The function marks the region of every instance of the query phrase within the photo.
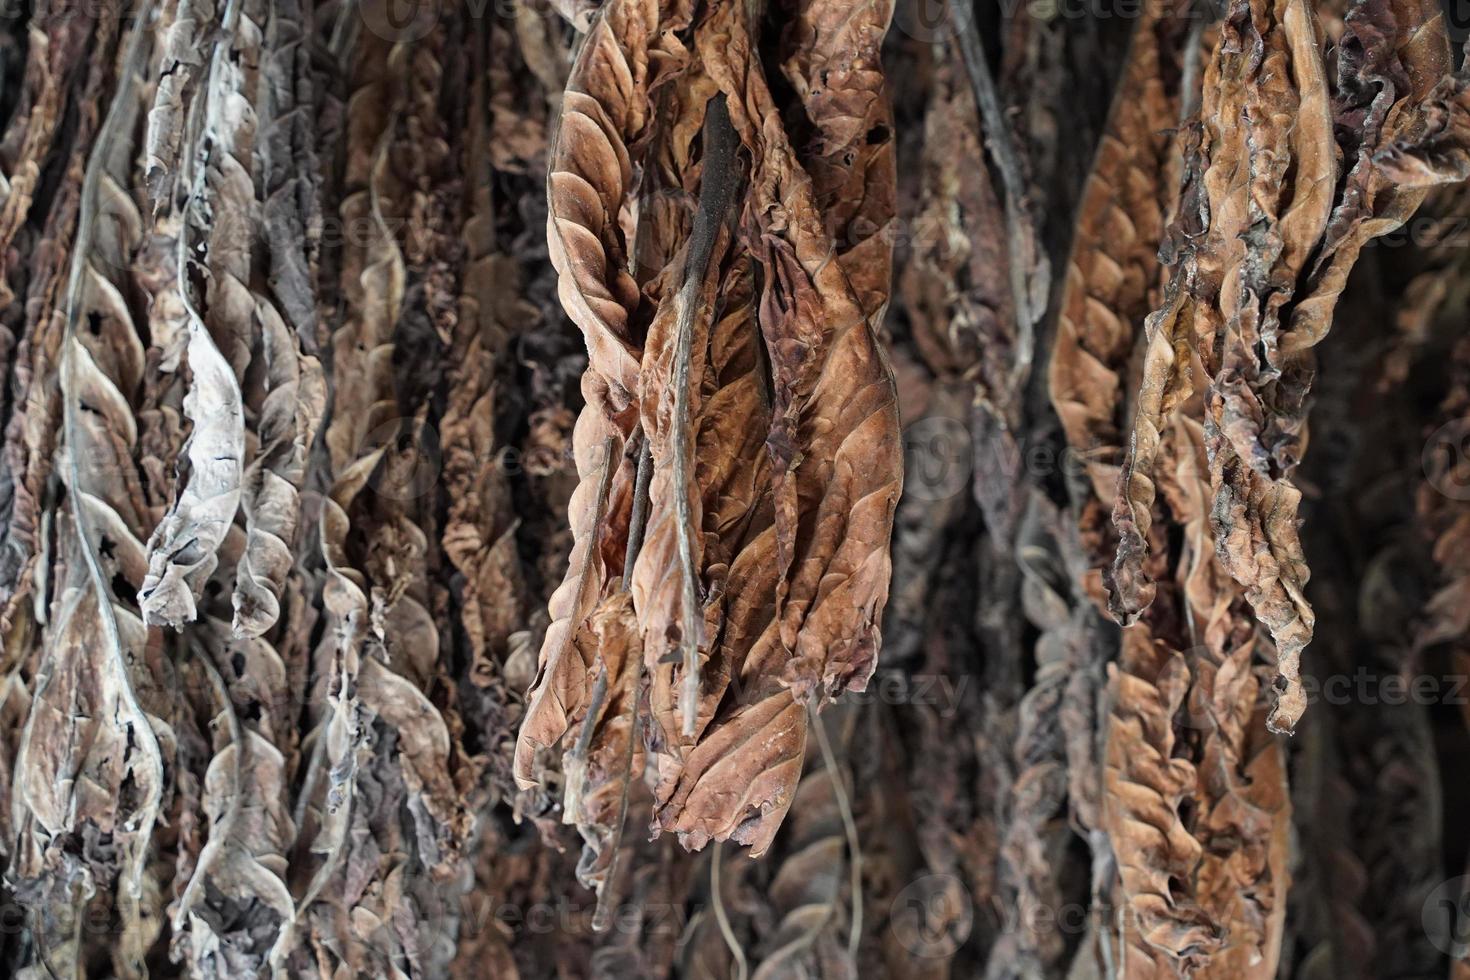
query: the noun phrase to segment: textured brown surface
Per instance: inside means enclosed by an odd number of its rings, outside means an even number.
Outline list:
[[[849,3],[845,0],[518,0],[498,5],[160,0],[132,10],[41,1],[0,15],[0,972],[20,977],[1026,978],[1457,977],[1467,861],[1467,513],[1470,107],[1450,39],[1461,26],[1428,0],[1153,0],[1143,5]]]

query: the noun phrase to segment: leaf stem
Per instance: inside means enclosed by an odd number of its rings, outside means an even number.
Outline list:
[[[703,166],[698,206],[693,221],[677,303],[677,334],[672,382],[673,393],[672,472],[676,524],[683,593],[680,642],[683,655],[683,672],[680,702],[684,737],[693,737],[696,731],[699,688],[698,649],[702,623],[692,537],[692,519],[689,488],[692,466],[690,387],[696,309],[713,251],[740,180],[736,159],[738,139],[731,123],[724,93],[709,101],[703,127]]]

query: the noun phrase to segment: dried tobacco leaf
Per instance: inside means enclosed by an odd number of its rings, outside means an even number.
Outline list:
[[[326,384],[319,361],[301,349],[313,342],[316,314],[312,289],[313,242],[305,235],[308,227],[321,220],[315,195],[315,141],[308,122],[313,105],[300,10],[290,3],[275,6],[264,25],[261,78],[263,96],[257,109],[262,176],[257,197],[262,210],[261,224],[270,254],[269,295],[253,290],[255,330],[252,357],[264,365],[260,382],[243,390],[248,429],[259,440],[242,476],[242,504],[247,540],[238,566],[233,597],[235,633],[247,637],[260,636],[274,625],[280,616],[280,599],[296,543],[300,508],[299,493],[305,479],[308,456],[327,403]]]
[[[97,221],[104,185],[117,182],[119,162],[128,159],[133,123],[141,107],[135,72],[148,52],[147,31],[134,28],[126,44],[124,84],[115,95],[87,163],[65,307],[65,329],[60,368],[66,453],[61,469],[67,492],[64,537],[66,575],[48,633],[31,710],[16,757],[15,817],[18,842],[11,871],[13,888],[45,916],[36,925],[51,960],[69,971],[87,954],[81,920],[97,892],[115,895],[124,935],[112,954],[114,971],[123,976],[144,976],[144,955],[159,926],[157,886],[147,875],[149,845],[172,759],[171,706],[160,681],[160,658],[136,609],[111,585],[117,576],[127,585],[140,580],[146,560],[138,537],[144,517],[131,452],[137,433],[128,397],[141,375],[142,350],[131,316],[104,271],[122,268],[135,245],[140,221],[107,223]]]
[[[1431,86],[1448,66],[1442,23],[1431,5],[1419,4],[1395,11],[1383,4],[1355,3],[1348,12],[1335,85],[1328,84],[1320,28],[1307,4],[1232,3],[1214,56],[1205,73],[1198,143],[1191,148],[1180,218],[1181,247],[1164,304],[1149,319],[1144,372],[1114,520],[1120,537],[1112,606],[1129,623],[1153,598],[1153,585],[1143,570],[1155,491],[1151,476],[1166,421],[1195,388],[1188,379],[1190,357],[1199,356],[1203,370],[1215,551],[1276,641],[1278,662],[1273,730],[1290,731],[1306,706],[1299,676],[1300,652],[1310,640],[1314,618],[1303,591],[1308,573],[1295,526],[1300,492],[1288,479],[1304,444],[1304,408],[1311,377],[1311,348],[1323,337],[1345,278],[1365,242],[1402,224],[1422,199],[1422,192],[1391,187],[1372,161],[1396,131],[1417,132]]]
[[[62,341],[62,323],[52,312],[62,306],[84,165],[99,127],[104,90],[111,77],[99,62],[90,66],[85,50],[108,51],[115,43],[118,26],[115,10],[93,20],[60,3],[41,5],[27,26],[29,49],[21,98],[3,136],[5,197],[0,212],[0,305],[10,321],[18,311],[24,324],[13,353],[7,357],[10,415],[6,423],[4,463],[7,489],[3,548],[0,552],[0,590],[5,603],[0,622],[9,625],[15,605],[30,595],[40,554],[45,550],[46,490],[56,452],[61,411],[54,384]],[[45,167],[61,168],[66,178],[32,229],[24,226]],[[70,142],[58,130],[72,105],[92,106],[81,114]],[[17,245],[25,245],[33,254],[28,264]]]
[[[1164,221],[1173,201],[1180,159],[1178,140],[1170,136],[1179,122],[1181,92],[1167,88],[1163,76],[1179,77],[1185,56],[1176,10],[1152,6],[1132,31],[1127,57],[1107,125],[1081,197],[1049,371],[1049,390],[1070,445],[1084,466],[1097,504],[1088,504],[1085,536],[1099,566],[1112,555],[1107,528],[1099,526],[1098,508],[1110,512],[1115,501],[1132,383],[1131,365],[1142,319],[1156,305],[1162,278],[1157,255],[1164,238]],[[1101,581],[1093,587],[1101,601]]]
[[[720,11],[701,26],[700,51],[714,79],[725,89],[734,128],[757,163],[749,178],[751,195],[742,229],[761,268],[766,295],[753,299],[771,370],[771,430],[767,437],[773,512],[739,529],[747,544],[721,552],[730,555],[722,649],[711,656],[720,677],[738,678],[738,697],[720,706],[676,776],[662,776],[658,824],[693,845],[732,837],[763,852],[791,799],[792,780],[799,769],[805,724],[801,707],[861,686],[876,663],[877,623],[888,579],[887,545],[898,488],[896,405],[888,368],[842,258],[828,263],[813,190],[780,131],[757,128],[748,114],[771,98],[756,72],[736,73],[741,58],[755,58],[733,11]],[[750,787],[733,801],[720,799],[724,780]],[[720,329],[738,330],[744,318],[725,316]],[[884,168],[868,168],[868,180],[885,181]],[[874,11],[879,26],[886,24],[887,12]]]
[[[638,232],[638,259],[667,262],[641,289],[648,305],[634,304],[633,283],[614,258],[630,251],[620,231],[595,216],[619,213],[630,185],[621,155],[646,124],[641,100],[656,97],[661,78],[642,75],[650,21],[615,3],[603,11],[574,70],[552,165],[550,230],[567,310],[587,335],[592,364],[583,388],[589,399],[577,435],[583,483],[573,504],[579,543],[558,599],[518,751],[517,779],[528,787],[534,752],[558,740],[593,694],[595,651],[573,656],[566,636],[616,581],[606,567],[626,550],[620,536],[635,473],[620,451],[634,433],[624,406],[637,393],[652,471],[645,538],[632,566],[632,594],[650,680],[650,710],[658,725],[658,824],[694,846],[733,835],[763,851],[791,799],[803,749],[803,700],[824,700],[862,682],[875,664],[877,620],[887,583],[886,545],[897,491],[896,413],[887,365],[874,343],[872,319],[883,307],[879,288],[850,279],[849,265],[869,276],[885,213],[891,216],[891,134],[871,70],[855,64],[852,78],[810,98],[857,145],[846,105],[870,104],[861,157],[842,150],[843,167],[818,168],[824,182],[855,179],[874,188],[848,252],[822,263],[831,249],[815,195],[828,191],[807,173],[782,132],[756,128],[743,105],[769,103],[771,95],[755,73],[734,70],[755,60],[734,7],[712,10],[694,29],[708,83],[689,67],[682,81],[695,92],[724,88],[724,98],[684,105],[687,115],[646,139],[677,161],[703,125],[700,199],[683,247],[671,248],[683,226],[676,201]],[[752,264],[735,253],[726,215],[744,197],[742,229],[763,272],[768,295],[755,294]],[[607,88],[607,64],[627,66],[650,95]],[[734,171],[735,137],[757,163],[746,184]],[[876,9],[860,26],[872,45],[881,37],[888,13]],[[635,359],[636,313],[650,309],[645,350]],[[826,9],[816,4],[801,21],[822,36]],[[718,787],[729,778],[749,786],[731,801]],[[768,736],[753,741],[744,729],[765,727]],[[675,12],[665,44],[685,21]],[[661,66],[689,57],[680,47]],[[619,120],[615,135],[596,120]]]
[[[1127,10],[913,3],[521,0],[487,9],[241,0],[84,9],[42,1],[0,16],[0,862],[0,903],[21,912],[0,938],[7,976],[341,976],[1301,977],[1453,974],[1466,800],[1448,777],[1470,752],[1453,690],[1396,704],[1379,694],[1462,673],[1463,405],[1465,86],[1429,0],[1234,0],[1222,11],[1166,0]],[[1329,685],[1297,744],[1274,736],[1301,704],[1290,682],[1313,626]],[[1107,591],[1129,626],[1100,617]]]
[[[587,404],[578,417],[574,440],[579,486],[570,503],[569,520],[575,540],[566,577],[549,604],[551,617],[517,745],[514,777],[521,788],[535,787],[536,752],[557,744],[590,694],[590,664],[575,656],[574,637],[624,558],[615,534],[606,546],[599,539],[608,517],[631,508],[633,469],[622,452],[635,424],[639,353],[632,316],[639,308],[639,286],[627,271],[629,248],[619,224],[633,177],[627,147],[641,136],[649,121],[649,92],[662,66],[677,67],[683,53],[674,31],[688,24],[688,15],[670,9],[668,29],[658,30],[666,12],[654,3],[615,2],[601,12],[584,43],[564,96],[558,134],[548,162],[548,240],[562,304],[585,337],[590,361],[581,386]]]
[[[259,28],[233,4],[222,28],[230,43],[215,43],[204,76],[202,93],[190,102],[186,133],[208,141],[209,150],[179,169],[188,193],[178,237],[178,291],[189,320],[185,356],[192,380],[182,408],[194,427],[184,450],[189,466],[171,508],[149,539],[149,572],[137,597],[147,624],[178,627],[197,618],[196,603],[217,562],[216,553],[234,519],[240,501],[245,445],[244,413],[239,378],[249,351],[254,305],[248,294],[253,196],[250,174],[256,118],[247,98],[258,60]],[[208,286],[200,313],[186,282],[200,254],[208,271]],[[196,233],[205,241],[197,252],[190,242]],[[149,178],[158,185],[164,178],[156,172]]]
[[[1135,916],[1128,941],[1162,974],[1274,975],[1282,943],[1285,903],[1287,806],[1282,751],[1257,728],[1264,684],[1256,677],[1254,627],[1237,586],[1214,557],[1201,400],[1186,393],[1199,386],[1193,364],[1185,363],[1172,416],[1154,444],[1158,498],[1151,507],[1182,533],[1179,547],[1152,539],[1148,569],[1151,603],[1124,632],[1122,661],[1112,683],[1106,742],[1109,761],[1103,820],[1120,869],[1118,896]],[[1183,145],[1164,129],[1193,93],[1159,88],[1158,65],[1162,58],[1185,67],[1200,39],[1165,16],[1137,26],[1110,128],[1137,127],[1150,110],[1157,128],[1122,145],[1106,135],[1084,201],[1052,367],[1052,390],[1073,450],[1085,461],[1088,481],[1078,486],[1077,519],[1095,550],[1108,539],[1096,522],[1102,506],[1111,503],[1122,448],[1117,426],[1134,380],[1136,345],[1157,343],[1142,323],[1150,295],[1180,291],[1151,256],[1164,242],[1167,201],[1158,199],[1160,185],[1177,170]],[[1109,186],[1126,175],[1150,195],[1115,204]],[[1122,267],[1102,245],[1120,239],[1131,244],[1132,264]],[[1090,572],[1088,594],[1102,598]],[[1187,70],[1169,73],[1189,83]],[[1153,356],[1176,353],[1150,346]]]

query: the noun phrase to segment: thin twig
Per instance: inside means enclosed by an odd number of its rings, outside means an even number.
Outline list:
[[[597,538],[600,532],[605,515],[612,482],[617,467],[614,461],[616,442],[613,436],[605,438],[603,449],[603,465],[590,533],[593,538],[588,542],[577,571],[578,592],[576,604],[579,608],[583,603],[589,576],[598,545]],[[576,630],[570,630],[561,653],[574,642]]]
[[[563,802],[566,811],[578,820],[577,812],[580,808],[588,754],[609,688],[609,672],[599,650],[596,665],[600,668],[578,738],[563,763],[566,785]],[[635,481],[635,491],[631,512],[623,579],[620,591],[627,592],[631,587],[632,572],[643,542],[647,516],[652,464],[648,441],[645,436],[641,442]],[[604,474],[600,500],[604,499],[609,487],[612,472],[609,468]],[[606,445],[610,455],[613,445],[610,439]]]
[[[739,177],[735,164],[738,143],[722,93],[709,102],[703,131],[704,161],[699,201],[687,247],[683,282],[677,297],[677,331],[672,384],[674,393],[671,474],[675,489],[675,520],[682,575],[683,615],[681,642],[683,653],[684,681],[680,702],[685,736],[694,736],[699,685],[699,596],[690,530],[692,521],[688,491],[691,463],[689,392],[696,306],[719,233],[735,195]],[[611,841],[612,855],[592,922],[594,930],[601,932],[609,927],[633,774],[632,769],[639,732],[639,703],[642,686],[642,667],[639,663],[637,682],[628,696],[629,739],[625,759],[619,814]],[[647,488],[652,475],[651,450],[646,441],[640,456],[623,586],[627,590],[642,542],[647,505]]]
[[[1203,33],[1213,20],[1202,17],[1196,17],[1193,22],[1187,39],[1184,54],[1180,87],[1180,120],[1181,124],[1193,116],[1199,107],[1201,99],[1200,81],[1202,69],[1202,45]]]
[[[635,676],[631,691],[624,692],[629,702],[625,710],[629,723],[628,744],[622,769],[624,776],[616,825],[608,845],[611,849],[608,872],[599,889],[592,925],[595,931],[604,933],[610,926],[612,897],[615,893],[620,851],[627,815],[639,729],[638,704],[642,687],[642,662],[634,666]],[[625,557],[625,572],[621,590],[626,591],[630,588],[631,572],[641,548],[648,507],[648,491],[652,469],[651,453],[645,436],[640,451],[630,523],[628,553]],[[593,700],[575,751],[581,750],[579,778],[585,778],[585,758],[590,746],[593,730],[607,692],[606,667],[594,688]],[[604,511],[613,473],[612,457],[613,443],[609,438],[606,448],[607,463],[599,498],[599,516]],[[579,802],[581,786],[571,790]]]
[[[585,765],[596,721],[606,697],[608,686],[608,671],[599,653],[598,663],[603,667],[595,682],[587,713],[576,743],[567,757],[566,767],[569,771],[575,763],[580,762]],[[566,802],[569,811],[575,807],[569,798]],[[569,779],[568,787],[569,793],[571,784]]]
[[[1105,833],[1094,830],[1091,843],[1094,855],[1091,888],[1093,908],[1104,908],[1105,888],[1117,871]],[[1105,923],[1098,931],[1098,937],[1105,980],[1116,980],[1120,974],[1114,960],[1111,932]],[[1124,938],[1120,935],[1120,945]]]
[[[649,491],[653,469],[649,442],[645,435],[642,441],[636,472],[635,492],[631,511],[623,578],[623,591],[629,590],[635,565],[644,541],[649,504]]]
[[[693,548],[689,483],[692,466],[690,384],[694,326],[697,306],[720,229],[733,202],[740,177],[735,161],[739,142],[732,125],[723,93],[710,100],[704,121],[703,136],[704,155],[699,200],[688,243],[682,284],[677,297],[677,336],[671,384],[673,388],[672,479],[674,486],[675,514],[683,593],[681,635],[683,678],[680,700],[684,737],[695,736],[699,688],[698,650],[702,621]]]
[[[843,824],[850,855],[850,887],[853,905],[848,944],[848,955],[855,958],[859,950],[863,919],[862,858],[860,841],[847,790],[838,771],[835,757],[824,724],[816,711],[808,706],[811,724],[816,734],[824,765],[834,788],[834,793]]]
[[[748,973],[748,965],[744,950],[733,930],[725,908],[721,891],[721,870],[723,855],[723,842],[716,840],[711,857],[711,884],[712,902],[718,926],[725,943],[734,958],[736,970],[732,980],[746,980]]]
[[[789,942],[776,949],[762,962],[757,974],[758,979],[763,976],[781,976],[778,968],[799,955],[814,944],[832,917],[833,907],[829,904],[825,909],[823,915],[808,929]]]
[[[220,711],[225,717],[234,755],[230,769],[231,795],[225,811],[211,829],[210,839],[201,852],[195,868],[184,890],[173,918],[174,930],[180,931],[197,898],[205,876],[212,866],[217,855],[229,845],[233,839],[242,793],[241,763],[246,749],[243,731],[233,705],[228,688],[208,652],[203,649],[195,634],[191,634],[187,647],[201,665],[221,706]]]
[[[951,4],[949,8],[958,44],[981,116],[988,147],[998,169],[1003,190],[1009,260],[1009,276],[1017,320],[1017,345],[1010,383],[1011,391],[1020,391],[1029,377],[1035,350],[1035,326],[1043,311],[1034,309],[1031,276],[1046,273],[1035,249],[1027,244],[1035,241],[1035,230],[1025,204],[1026,180],[994,80],[985,57],[975,17],[967,5]]]
[[[615,830],[609,845],[612,850],[607,875],[598,894],[598,899],[592,922],[593,929],[598,932],[606,932],[611,923],[612,909],[612,897],[615,893],[617,875],[620,863],[621,845],[626,824],[633,773],[633,763],[640,734],[639,727],[640,718],[638,709],[642,684],[642,662],[636,665],[637,678],[632,690],[627,695],[629,702],[626,713],[629,723],[628,742],[623,766],[624,778]]]
[[[51,962],[51,951],[47,948],[44,909],[33,907],[27,910],[27,918],[31,921],[29,932],[37,952],[37,961],[51,980],[61,980]],[[73,927],[73,936],[71,940],[72,967],[68,974],[74,979],[80,975],[77,962],[79,945],[74,938],[80,932],[81,905],[85,904],[86,899],[74,898],[71,904],[71,920]]]

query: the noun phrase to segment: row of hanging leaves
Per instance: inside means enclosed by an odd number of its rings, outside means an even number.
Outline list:
[[[1386,443],[1465,423],[1464,265],[1454,247],[1413,249],[1391,276],[1369,245],[1416,214],[1463,219],[1470,104],[1437,6],[1424,0],[1232,0],[1217,12],[1165,0],[1092,40],[1040,15],[999,20],[957,6],[937,33],[889,3],[644,0],[449,8],[400,25],[382,4],[159,0],[125,10],[44,0],[0,28],[0,353],[7,364],[0,480],[0,816],[6,893],[23,915],[2,956],[16,976],[951,975],[1367,976],[1434,968],[1418,909],[1441,878],[1438,775],[1427,714],[1308,713],[1303,747],[1272,736],[1302,720],[1318,622],[1324,669],[1411,669],[1463,646],[1463,515],[1451,495],[1463,458],[1435,458],[1418,484],[1366,450],[1307,454],[1308,413]],[[921,454],[905,485],[900,419],[911,433],[959,432],[969,483],[936,493]],[[950,702],[849,706],[878,669],[878,682],[944,680]],[[1313,487],[1358,486],[1372,477],[1418,507],[1313,508]],[[1348,553],[1308,589],[1305,551],[1333,556],[1337,527],[1363,528],[1367,558]],[[541,928],[501,913],[579,899],[590,888],[587,916]],[[1079,77],[1115,77],[1111,103],[1072,97]],[[1328,327],[1383,357],[1334,360]],[[1032,465],[1039,446],[1080,461],[1075,472]],[[1355,384],[1391,400],[1371,419],[1351,399]],[[1060,931],[1048,916],[1076,906],[1084,924]],[[1306,834],[1343,813],[1353,831]],[[1345,606],[1375,613],[1355,636]]]

